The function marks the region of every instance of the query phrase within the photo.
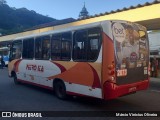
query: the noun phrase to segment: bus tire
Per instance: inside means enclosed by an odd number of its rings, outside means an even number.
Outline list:
[[[14,73],[13,78],[14,82],[16,85],[19,84],[21,83],[17,80],[17,76],[16,73]]]
[[[54,82],[54,91],[56,95],[59,99],[63,99],[63,100],[67,98],[66,89],[64,82],[61,80],[57,80],[55,81]]]

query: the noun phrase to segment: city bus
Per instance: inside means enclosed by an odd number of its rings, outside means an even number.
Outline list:
[[[0,50],[0,59],[3,59],[3,62],[0,62],[0,67],[2,65],[3,66],[7,66],[9,61],[9,57],[10,49],[9,47],[1,47]]]
[[[42,33],[24,36],[23,37],[15,38],[12,42],[10,60],[8,67],[9,72],[9,76],[13,77],[13,79],[16,84],[23,83],[34,85],[54,91],[56,96],[61,99],[65,99],[68,95],[79,96],[85,96],[103,99],[105,100],[114,99],[122,96],[127,95],[134,93],[138,91],[147,89],[149,85],[149,48],[148,37],[147,33],[146,28],[141,25],[134,23],[126,21],[118,20],[106,20],[104,21],[96,22],[82,25],[74,26],[69,27],[64,29],[57,29]]]

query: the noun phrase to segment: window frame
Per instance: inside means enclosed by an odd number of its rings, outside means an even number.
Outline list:
[[[9,56],[11,57],[8,57],[12,60],[17,59],[22,59],[23,46],[23,40],[21,39],[17,40],[16,40],[12,42],[11,53]],[[15,43],[21,43],[21,53],[20,57],[16,58],[15,56],[13,59],[13,47]]]
[[[51,41],[51,60],[56,61],[70,61],[72,56],[72,31],[67,31],[65,32],[64,32],[52,34]],[[65,33],[70,34],[70,45],[69,58],[67,59],[66,57],[66,59],[62,57],[62,40],[63,42],[62,38],[63,34],[67,34]],[[60,48],[59,51],[60,49],[60,56],[59,57],[61,58],[57,59],[53,58],[52,55],[54,49],[52,49],[54,44],[53,42],[55,41],[53,38],[53,36],[59,36],[60,46],[59,44]]]
[[[34,41],[35,41],[34,47],[35,45],[34,50],[35,57],[34,55],[35,60],[50,60],[51,56],[51,46],[49,48],[50,51],[49,56],[48,58],[45,58],[41,55],[43,55],[43,44],[42,46],[43,42],[43,41],[47,40],[43,38],[45,37],[49,37],[49,44],[51,45],[51,36],[49,33],[48,35],[40,36],[35,37]],[[39,48],[41,48],[41,51],[38,51],[38,54],[41,54],[39,56],[41,57],[36,57],[37,51],[36,53],[36,48],[38,47],[36,47],[38,42],[36,41],[41,41],[38,43],[40,43],[39,47],[40,46]]]
[[[102,33],[102,27],[100,26],[94,26],[96,27],[92,27],[84,29],[75,30],[73,36],[73,43],[72,47],[73,45],[72,49],[73,47],[72,52],[72,57],[73,61],[78,62],[95,62],[98,58],[100,51],[100,50],[102,46],[102,38],[103,40],[102,36],[103,38]],[[74,52],[75,38],[76,33],[80,31],[87,31],[87,48],[86,59],[81,59],[83,60],[79,59],[74,59]],[[99,29],[99,35],[100,33],[99,39],[98,52],[96,57],[94,58],[96,59],[90,60],[88,58],[88,51],[89,43],[90,43],[88,35],[89,35],[89,30],[91,30],[92,29]]]
[[[66,31],[68,32],[63,32],[61,35],[61,60],[64,61],[70,61],[72,56],[72,45],[73,41],[72,36],[72,32],[70,31]],[[64,57],[62,60],[62,43],[63,39],[62,41],[62,35],[65,34],[67,34],[65,33],[70,34],[70,45],[69,43],[70,47],[68,54],[69,52],[69,56],[67,57],[70,57],[65,59]]]
[[[42,36],[41,40],[42,54],[42,60],[49,60],[51,57],[51,35],[44,35],[46,36]],[[43,55],[44,50],[43,52],[44,48],[44,45],[43,47],[44,43],[45,40],[48,40],[49,42],[48,41],[49,45],[48,50],[49,54],[50,55],[46,58],[43,57],[44,53]],[[45,39],[43,38],[47,38],[46,37],[50,39]]]
[[[22,53],[22,57],[23,59],[27,59],[31,60],[35,58],[35,39],[33,38],[25,38],[27,39],[23,39],[23,44],[22,49],[23,47]],[[32,48],[33,52],[33,56],[31,58],[27,58],[23,56],[24,50],[24,41],[26,41],[29,40],[33,41],[33,50]],[[28,45],[28,47],[29,47],[29,46]]]

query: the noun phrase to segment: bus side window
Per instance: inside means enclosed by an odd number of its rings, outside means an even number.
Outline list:
[[[88,32],[88,43],[89,41],[88,46],[88,58],[86,59],[93,61],[94,59],[95,61],[98,56],[100,45],[100,41],[101,37],[100,32],[101,31],[100,28],[91,28],[93,29],[89,29]]]
[[[73,55],[74,59],[79,59],[80,53],[80,47],[76,44],[75,43],[73,52],[74,54]]]
[[[73,52],[73,59],[76,60],[86,61],[87,59],[87,31],[85,30],[79,30],[81,31],[76,31],[74,35],[74,42],[73,49],[74,47]]]
[[[50,36],[46,36],[42,38],[42,59],[49,59],[50,57]]]
[[[71,36],[71,32],[66,32],[68,33],[62,33],[61,42],[61,48],[62,46],[61,55],[61,59],[64,60],[70,60],[71,56],[71,46],[72,44],[71,39],[72,41]]]
[[[96,28],[91,28],[89,29],[76,31],[74,35],[73,56],[73,60],[84,61],[94,61],[98,58],[98,54],[100,49],[101,31],[102,30],[98,27],[94,27]]]
[[[36,38],[35,41],[35,58],[37,59],[41,59],[42,57],[42,41],[41,43],[42,39],[40,38]]]
[[[34,55],[34,39],[32,38],[24,40],[23,41],[23,48],[22,57],[28,59],[33,59]]]
[[[72,39],[71,32],[64,32],[66,33],[61,33],[53,35],[51,39],[51,58],[54,60],[70,60],[71,56],[71,49],[72,41],[71,43]]]
[[[60,60],[61,58],[61,35],[59,34],[55,35],[52,35],[51,42],[51,58],[54,60]]]

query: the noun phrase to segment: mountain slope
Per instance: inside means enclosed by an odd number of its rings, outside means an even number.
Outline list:
[[[37,25],[46,23],[51,22],[57,20],[46,16],[44,16],[43,15],[36,13],[37,12],[31,10],[31,11],[25,8],[22,8],[18,9],[9,7],[7,4],[0,4],[0,33],[3,35],[10,34],[14,33],[19,32],[32,27]]]

